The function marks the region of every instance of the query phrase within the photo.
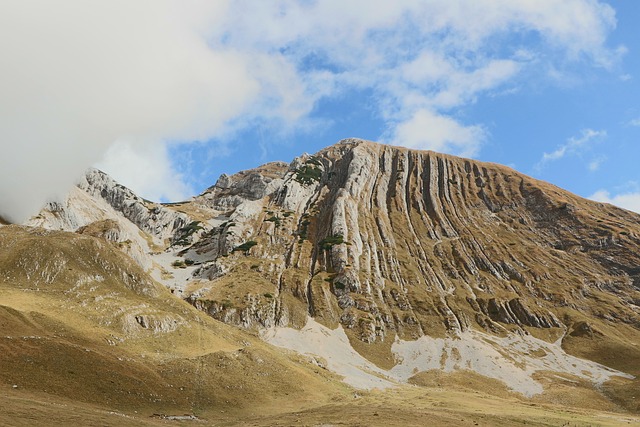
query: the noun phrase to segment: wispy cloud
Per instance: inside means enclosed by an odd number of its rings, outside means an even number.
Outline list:
[[[633,126],[640,127],[640,117],[629,121],[628,125]]]
[[[635,212],[640,213],[640,192],[631,192],[612,195],[608,190],[599,190],[587,198],[600,202],[609,203]]]
[[[599,141],[607,136],[607,132],[603,130],[598,131],[591,129],[583,129],[578,136],[569,138],[565,144],[559,146],[553,151],[549,153],[545,152],[540,160],[535,167],[538,170],[542,169],[547,163],[559,160],[565,157],[577,154],[589,147],[593,143]],[[599,166],[599,162],[591,161],[588,166],[591,170],[595,170]]]
[[[589,162],[587,166],[589,170],[589,171],[594,172],[599,170],[601,165],[606,161],[606,157],[604,156],[600,156],[593,159]]]
[[[454,0],[425,2],[405,1],[390,2],[381,0],[340,2],[336,0],[326,0],[319,2],[284,1],[281,8],[260,5],[258,13],[247,13],[247,2],[235,2],[235,17],[227,21],[231,27],[226,28],[229,45],[282,52],[285,59],[297,64],[299,76],[304,82],[320,68],[324,71],[323,79],[315,89],[307,92],[307,101],[312,103],[328,94],[361,88],[374,88],[380,114],[389,124],[383,135],[391,143],[431,146],[457,154],[477,153],[486,134],[478,131],[478,125],[464,123],[451,112],[473,102],[481,95],[496,93],[507,94],[518,90],[518,77],[544,74],[539,71],[554,68],[559,76],[567,63],[594,64],[609,68],[625,50],[609,49],[605,44],[608,33],[615,27],[615,13],[611,7],[602,3],[578,0],[552,0],[541,2],[522,2],[486,0],[470,1]],[[442,117],[437,133],[449,130],[452,134],[435,140],[470,141],[466,143],[415,143],[429,139],[424,136],[407,134],[427,118]],[[518,35],[533,32],[541,36],[536,43],[514,42]],[[470,130],[462,139],[460,129]],[[485,44],[489,39],[493,43],[492,49]],[[496,45],[504,44],[504,49],[496,49]]]
[[[432,150],[440,152],[455,152],[467,157],[476,155],[482,143],[486,137],[486,132],[484,128],[478,125],[464,126],[453,119],[424,109],[418,111],[409,119],[397,125],[391,135],[385,139],[389,142],[396,142],[406,147],[427,150]]]

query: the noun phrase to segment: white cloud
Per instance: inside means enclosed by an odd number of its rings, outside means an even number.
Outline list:
[[[602,156],[595,158],[590,161],[587,166],[589,170],[589,171],[594,172],[600,169],[600,166],[606,161],[606,157]]]
[[[591,144],[598,141],[607,136],[606,131],[602,130],[598,131],[591,129],[583,129],[578,137],[572,137],[568,139],[566,143],[560,146],[555,150],[549,153],[545,152],[540,161],[535,167],[539,169],[549,162],[559,160],[569,155],[573,155],[588,147]],[[589,164],[590,169],[592,164],[597,168],[599,164],[593,162]]]
[[[277,52],[296,65],[303,80],[307,80],[309,73],[321,69],[327,72],[321,84],[324,90],[306,91],[309,101],[314,102],[325,94],[352,88],[374,88],[379,113],[389,125],[384,134],[389,143],[404,144],[417,138],[389,140],[390,136],[401,134],[421,120],[415,119],[425,110],[451,118],[451,111],[473,102],[481,95],[495,91],[506,94],[517,91],[517,87],[503,88],[519,76],[538,74],[540,69],[554,68],[559,76],[566,63],[583,61],[609,68],[623,52],[605,46],[607,35],[615,26],[615,12],[606,4],[589,0],[547,0],[532,2],[515,2],[508,0],[372,1],[356,0],[348,2],[333,0],[299,2],[287,0],[278,3],[279,7],[245,1],[234,2],[225,32],[229,45],[256,52]],[[511,43],[510,36],[517,33],[539,35],[538,41],[531,44]],[[458,126],[439,126],[455,132],[443,139],[460,140],[459,128],[477,129],[458,122]],[[460,144],[440,143],[434,146],[460,154]],[[504,53],[487,43],[505,43]]]
[[[0,7],[0,116],[0,141],[3,151],[0,167],[7,179],[0,180],[1,211],[15,221],[35,212],[48,197],[63,193],[86,167],[98,161],[115,140],[127,140],[132,153],[153,153],[152,144],[165,154],[169,140],[209,140],[231,130],[264,122],[281,129],[308,129],[317,101],[358,90],[372,91],[377,112],[389,125],[384,134],[396,142],[468,155],[476,154],[485,135],[482,126],[459,123],[452,114],[483,94],[514,89],[520,76],[531,76],[552,65],[575,64],[611,67],[625,50],[606,47],[607,36],[616,25],[613,8],[596,0],[547,0],[515,2],[511,0],[303,0],[280,0],[276,2],[180,0],[58,0],[6,0]],[[138,181],[123,169],[125,162],[140,169],[150,167],[138,155],[122,161],[125,151],[114,147],[103,164],[112,172],[122,175],[135,190],[148,187],[154,173],[146,171],[147,184]],[[167,177],[175,171],[165,157],[158,160],[158,176]],[[163,177],[149,193],[162,194]],[[186,191],[179,185],[162,197]],[[510,37],[522,34],[538,37]]]
[[[102,161],[95,166],[102,170],[108,170],[110,175],[119,182],[126,182],[131,187],[136,189],[137,194],[147,199],[158,201],[185,200],[192,194],[192,190],[187,186],[179,173],[174,170],[166,146],[160,146],[154,141],[133,144],[124,140],[120,140],[109,147]]]
[[[327,72],[320,85],[323,89],[306,92],[309,101],[314,102],[325,94],[352,88],[374,88],[380,114],[391,126],[405,124],[421,110],[428,110],[447,116],[451,110],[472,102],[481,94],[499,89],[530,68],[541,68],[547,63],[578,61],[588,58],[597,65],[609,67],[622,52],[605,47],[607,34],[615,27],[615,13],[609,5],[589,0],[546,0],[534,2],[515,2],[508,0],[387,1],[381,0],[356,0],[348,2],[333,0],[299,2],[284,0],[276,8],[269,4],[241,1],[234,2],[224,31],[229,45],[253,52],[277,52],[296,65],[303,80],[308,80],[309,73],[321,69]],[[484,43],[508,40],[510,34],[531,32],[539,34],[541,41],[533,45],[507,43],[503,56],[494,53],[500,49],[488,48]],[[385,131],[386,136],[400,133],[392,127]],[[459,139],[458,132],[450,138]],[[506,93],[518,90],[512,87]],[[454,145],[439,144],[446,148]]]
[[[600,202],[609,203],[635,212],[640,213],[640,192],[623,193],[612,196],[608,190],[599,190],[587,198]]]
[[[640,118],[638,118],[631,120],[629,123],[630,126],[635,126],[640,127]]]
[[[437,114],[427,110],[418,110],[412,117],[405,121],[396,125],[393,133],[387,141],[411,148],[444,152],[454,152],[462,156],[470,157],[477,153],[483,140],[487,134],[481,126],[463,126],[453,119],[449,117]]]
[[[0,182],[1,210],[12,220],[18,221],[37,211],[46,199],[64,194],[87,167],[101,158],[107,148],[116,140],[124,137],[132,141],[154,141],[162,152],[164,140],[203,139],[222,128],[226,121],[243,111],[259,90],[259,83],[248,73],[244,58],[230,51],[210,50],[200,32],[212,27],[225,11],[225,2],[186,2],[187,8],[175,2],[150,0],[130,2],[125,0],[103,1],[68,0],[59,2],[39,1],[4,1],[0,13],[0,44],[2,76],[0,80],[0,138],[3,150],[0,162],[3,178]],[[146,173],[144,164],[134,168],[137,173]]]

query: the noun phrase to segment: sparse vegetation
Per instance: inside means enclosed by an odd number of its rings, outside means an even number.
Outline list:
[[[345,242],[343,236],[339,234],[335,234],[337,235],[330,236],[320,241],[319,245],[320,245],[321,250],[325,251],[329,250],[335,245],[343,244],[347,244],[349,243]]]
[[[186,265],[184,261],[179,259],[174,261],[173,261],[171,265],[175,268],[186,268]]]
[[[299,239],[298,243],[303,243],[308,237],[308,227],[311,223],[312,222],[308,219],[310,215],[305,213],[303,216],[303,220],[300,224],[300,228],[298,233]]]
[[[250,240],[240,245],[235,247],[232,252],[241,251],[246,255],[248,254],[249,250],[253,247],[257,245],[257,241]]]
[[[319,182],[322,175],[322,170],[318,167],[314,165],[310,164],[306,164],[296,169],[295,174],[295,181],[303,185],[309,185],[315,182]]]
[[[272,216],[266,219],[265,218],[265,222],[274,222],[277,228],[281,223],[281,219],[278,216],[274,215],[272,215]]]
[[[193,221],[187,225],[188,226],[183,227],[178,230],[179,236],[173,244],[175,246],[185,246],[190,244],[189,240],[192,235],[196,232],[205,229],[200,225],[201,221]]]
[[[122,249],[125,248],[130,249],[133,242],[129,239],[125,240],[125,241],[117,243],[117,246]]]
[[[316,157],[312,156],[304,162],[307,164],[318,166],[322,166],[322,163]]]
[[[271,293],[264,293],[263,296],[270,299],[274,297],[273,296]]]

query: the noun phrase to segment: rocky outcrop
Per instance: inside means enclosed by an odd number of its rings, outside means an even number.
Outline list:
[[[112,242],[147,271],[151,270],[155,264],[151,254],[175,243],[191,244],[195,240],[192,235],[194,230],[192,217],[188,215],[165,206],[147,201],[137,196],[129,189],[119,184],[107,175],[97,169],[90,169],[63,201],[48,203],[39,214],[27,221],[26,225],[53,230],[73,231],[102,238]]]
[[[225,174],[221,175],[215,185],[209,188],[202,194],[194,199],[195,203],[200,203],[211,208],[221,211],[227,211],[235,208],[242,203],[261,199],[270,194],[278,188],[282,182],[282,179],[287,170],[288,164],[281,162],[272,162],[255,169],[240,172],[230,176]]]
[[[538,328],[544,328],[561,327],[562,323],[549,311],[532,310],[519,298],[515,298],[508,301],[500,301],[494,298],[488,300],[481,298],[474,300],[469,297],[468,302],[474,309],[486,315],[493,321],[508,324],[512,324],[528,326]]]
[[[123,316],[122,325],[123,323],[123,332],[129,335],[136,335],[142,329],[149,330],[156,334],[167,333],[172,332],[185,325],[186,321],[182,317],[175,315],[171,315],[164,313],[153,313],[151,314],[130,314]]]
[[[116,182],[106,174],[96,169],[89,169],[81,179],[78,184],[69,194],[64,201],[49,202],[39,214],[27,221],[26,225],[66,231],[75,231],[94,222],[106,220],[115,220],[122,224],[122,220],[128,221],[138,229],[143,231],[160,243],[173,240],[183,227],[189,224],[192,220],[190,216],[158,204],[147,201],[139,197],[129,189]]]
[[[104,200],[117,212],[121,214],[141,230],[162,241],[171,240],[181,229],[189,224],[192,220],[188,215],[142,199],[129,189],[117,183],[107,175],[97,169],[90,169],[77,186],[95,198]]]

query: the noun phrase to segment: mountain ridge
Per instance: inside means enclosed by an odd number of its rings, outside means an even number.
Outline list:
[[[277,162],[229,176],[223,175],[214,185],[189,201],[160,205],[143,200],[99,176],[83,190],[95,200],[106,202],[112,211],[95,219],[117,221],[130,237],[105,236],[139,248],[139,262],[153,277],[197,308],[222,321],[251,329],[284,331],[290,328],[303,331],[311,319],[330,330],[343,330],[350,346],[379,367],[389,371],[402,364],[396,341],[444,340],[439,354],[418,351],[446,372],[471,367],[469,355],[460,356],[460,340],[464,335],[475,356],[502,346],[495,341],[519,337],[511,346],[523,348],[507,357],[518,358],[525,351],[543,355],[522,359],[523,363],[554,371],[570,373],[554,355],[555,348],[637,376],[639,372],[632,367],[638,356],[640,281],[640,216],[613,206],[585,200],[555,186],[530,178],[508,167],[436,153],[349,139],[310,155],[304,155],[288,163]],[[69,203],[56,212],[42,212],[38,225],[71,227],[72,221],[61,222],[48,217],[73,218],[75,207]],[[623,397],[638,383],[634,379],[609,392],[632,406],[631,396]],[[496,342],[483,351],[478,343],[485,339]],[[135,236],[128,223],[135,224],[144,236]],[[617,348],[623,360],[607,354],[611,348]],[[417,360],[416,370],[434,364]],[[529,336],[545,343],[532,345]],[[595,379],[598,368],[593,366],[590,375]]]

